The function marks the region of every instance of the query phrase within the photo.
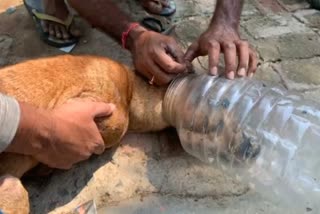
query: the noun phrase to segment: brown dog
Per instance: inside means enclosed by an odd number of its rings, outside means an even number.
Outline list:
[[[158,131],[170,126],[163,118],[162,104],[166,89],[152,86],[125,66],[109,59],[96,56],[75,56],[64,55],[50,58],[32,60],[0,69],[0,92],[14,97],[20,101],[26,102],[42,108],[52,109],[72,99],[88,99],[116,104],[116,108],[111,117],[97,123],[107,148],[117,145],[127,131],[138,132]],[[19,179],[28,171],[39,163],[32,157],[10,153],[1,153],[0,158],[0,175],[11,175],[0,179],[0,185],[5,188],[4,193],[7,197],[0,197],[0,208],[7,213],[28,213],[29,208],[27,194]],[[212,144],[212,153],[217,154],[215,147],[219,146],[219,155],[228,161],[235,159],[241,162],[255,157],[259,154],[260,148],[256,146],[237,129],[237,122],[233,120],[232,113],[225,111],[225,113],[216,115],[214,129],[221,134]],[[202,132],[202,130],[193,129],[194,132]],[[200,124],[194,127],[204,127]]]
[[[152,86],[147,83],[125,66],[109,59],[96,56],[77,56],[63,55],[61,56],[32,60],[4,68],[0,70],[0,92],[15,97],[17,100],[29,103],[41,108],[52,109],[72,99],[92,99],[90,100],[112,103],[116,104],[116,109],[110,118],[100,122],[98,125],[107,148],[111,147],[118,143],[127,131],[142,132],[161,130],[169,126],[162,117],[162,100],[166,89]],[[38,164],[36,160],[29,156],[25,156],[11,153],[2,153],[0,156],[0,175],[9,175],[20,178],[28,171]],[[19,197],[0,197],[0,208],[7,213],[27,213],[30,208],[26,205],[28,200],[26,192],[16,178],[9,177],[11,186],[21,187],[19,191],[24,197],[24,201]],[[8,179],[3,179],[3,183],[8,183]],[[22,203],[24,207],[16,206]],[[13,185],[15,181],[18,185]]]

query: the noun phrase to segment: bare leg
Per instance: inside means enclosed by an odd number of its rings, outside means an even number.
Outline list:
[[[0,156],[0,176],[6,174],[7,174],[20,178],[28,171],[34,167],[38,164],[38,161],[37,161],[30,156],[20,155],[21,154],[7,153],[1,153]]]
[[[146,11],[154,14],[161,15],[161,14],[165,8],[170,6],[168,0],[141,0],[141,4],[146,10]]]
[[[144,8],[149,12],[156,14],[160,14],[161,10],[162,12],[163,7],[167,6],[167,5],[166,1],[160,0],[141,0],[141,3]]]

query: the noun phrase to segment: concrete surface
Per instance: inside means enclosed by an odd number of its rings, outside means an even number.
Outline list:
[[[290,211],[288,207],[277,200],[251,190],[246,184],[241,184],[234,178],[229,177],[219,170],[205,165],[186,154],[179,145],[179,141],[174,131],[168,130],[160,133],[140,134],[128,134],[120,147],[84,162],[67,171],[56,171],[50,177],[25,179],[24,183],[29,191],[32,209],[32,213],[66,213],[82,203],[94,199],[99,209],[99,213],[237,213],[320,213],[310,207],[304,207],[300,210]],[[246,0],[241,23],[241,33],[258,51],[260,58],[260,66],[255,78],[271,81],[290,89],[299,91],[309,98],[317,100],[320,94],[320,76],[319,72],[320,58],[319,34],[320,30],[320,11],[310,9],[304,0]],[[28,59],[63,54],[62,52],[44,44],[39,40],[32,21],[22,5],[22,0],[0,0],[0,66],[16,63]],[[178,7],[177,14],[170,19],[177,24],[176,36],[185,49],[207,27],[214,5],[214,1],[206,0],[176,0]],[[95,54],[109,57],[127,64],[131,62],[129,53],[121,50],[120,46],[98,31],[90,28],[85,22],[77,19],[77,24],[82,28],[84,35],[72,54]],[[132,0],[122,0],[118,2],[127,11],[131,11],[136,20],[147,14]],[[193,62],[199,72],[204,72],[208,61],[204,56]],[[17,6],[16,11],[10,15],[5,12],[9,6]]]

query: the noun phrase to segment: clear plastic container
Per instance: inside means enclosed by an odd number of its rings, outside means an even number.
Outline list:
[[[205,162],[219,166],[227,172],[231,173],[246,182],[250,182],[260,191],[289,204],[296,208],[317,210],[319,213],[320,193],[320,104],[306,99],[299,95],[283,88],[272,86],[260,81],[245,78],[230,81],[223,78],[218,78],[206,75],[191,74],[186,76],[178,77],[168,88],[163,104],[165,117],[172,126],[176,127],[183,148],[192,155]]]

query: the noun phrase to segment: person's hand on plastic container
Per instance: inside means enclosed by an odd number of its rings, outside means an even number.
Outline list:
[[[128,41],[128,47],[132,54],[135,67],[137,71],[157,85],[161,86],[167,84],[178,74],[186,71],[186,65],[184,59],[184,55],[181,49],[176,41],[172,37],[166,36],[156,32],[148,31],[141,27],[138,27],[131,32],[132,39]]]
[[[189,47],[185,55],[185,59],[190,63],[195,57],[208,55],[209,67],[209,73],[212,75],[218,75],[218,66],[220,53],[224,53],[225,71],[225,76],[229,79],[233,79],[237,76],[241,77],[248,76],[253,76],[257,67],[257,56],[254,50],[250,46],[248,42],[240,38],[238,30],[241,11],[243,5],[243,1],[227,0],[218,0],[216,8],[212,19],[208,29]]]
[[[192,61],[195,57],[201,56],[208,55],[209,61],[209,73],[212,75],[218,75],[218,66],[220,53],[224,53],[225,69],[225,76],[229,79],[234,79],[236,75],[241,77],[246,76],[252,76],[256,70],[257,66],[257,58],[256,54],[250,47],[248,41],[241,40],[237,32],[233,29],[226,27],[221,26],[217,26],[207,31],[200,36],[198,40],[193,43],[189,48],[185,56],[188,61]]]

